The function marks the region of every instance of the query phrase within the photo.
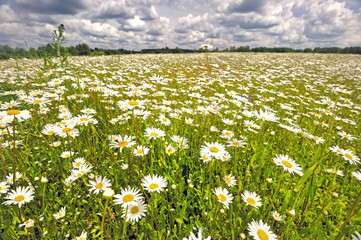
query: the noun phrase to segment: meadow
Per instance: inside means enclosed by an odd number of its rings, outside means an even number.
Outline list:
[[[90,57],[70,57],[63,67],[44,65],[42,60],[9,60],[0,62],[0,128],[1,134],[0,163],[0,239],[270,239],[361,239],[361,175],[360,162],[361,60],[359,56],[322,54],[228,53],[205,53],[201,54],[129,55]]]

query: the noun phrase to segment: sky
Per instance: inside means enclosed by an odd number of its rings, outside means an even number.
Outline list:
[[[355,46],[361,46],[361,0],[0,0],[0,45],[8,45],[12,47],[25,47],[25,42],[31,47],[43,46],[52,41],[52,33],[60,24],[64,24],[68,47],[81,43],[86,43],[92,48],[102,48],[138,50],[149,48],[177,47],[185,49],[198,49],[201,45],[206,44],[222,49],[232,46],[245,46],[256,47],[260,46],[277,47],[308,48],[334,46],[340,47]]]

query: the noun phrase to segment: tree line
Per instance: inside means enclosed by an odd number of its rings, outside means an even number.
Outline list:
[[[90,48],[87,44],[83,43],[75,46],[65,47],[60,47],[61,54],[67,53],[72,56],[97,56],[108,55],[131,54],[149,54],[172,53],[182,53],[211,52],[265,52],[288,53],[296,52],[313,53],[326,53],[349,54],[361,54],[361,47],[347,47],[343,48],[337,47],[320,47],[300,49],[296,49],[284,47],[274,47],[270,48],[266,47],[259,47],[251,48],[248,46],[241,46],[237,47],[233,46],[222,50],[215,48],[211,50],[199,48],[200,49],[182,49],[178,47],[172,49],[167,47],[155,49],[143,49],[139,51],[121,49],[116,49]],[[36,49],[32,47],[27,49],[21,48],[19,47],[13,48],[7,45],[0,45],[0,60],[5,60],[11,58],[30,58],[28,59],[39,58],[57,56],[57,51],[52,44],[49,43],[45,46],[40,46]]]

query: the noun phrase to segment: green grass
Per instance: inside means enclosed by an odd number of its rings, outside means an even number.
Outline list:
[[[23,205],[2,205],[0,209],[0,239],[62,239],[79,237],[82,232],[87,232],[88,239],[182,239],[201,228],[205,237],[210,236],[214,239],[240,239],[243,233],[247,238],[252,238],[248,226],[253,220],[261,220],[269,226],[271,231],[282,239],[332,239],[346,237],[361,231],[361,215],[358,211],[361,205],[359,197],[361,183],[351,172],[360,171],[359,163],[354,165],[328,148],[336,145],[345,150],[350,150],[354,159],[360,156],[360,76],[361,60],[356,56],[344,55],[290,54],[255,54],[221,53],[217,54],[151,55],[139,55],[100,57],[71,57],[67,69],[42,70],[41,63],[34,61],[2,62],[0,76],[2,116],[6,116],[10,109],[29,110],[32,118],[22,121],[2,121],[2,129],[10,132],[2,137],[2,144],[19,140],[23,141],[15,149],[2,145],[0,180],[6,182],[6,176],[12,177],[14,170],[24,175],[15,182],[17,186],[32,187],[34,199]],[[89,182],[95,176],[107,177],[116,195],[129,186],[138,189],[147,205],[145,216],[133,223],[123,217],[123,207],[114,203],[114,199],[105,199],[102,195],[89,192]],[[73,118],[81,115],[84,108],[94,108],[97,124],[70,126],[80,132],[77,137],[41,134],[46,124],[58,124],[63,120],[59,118],[60,109],[67,109]],[[215,160],[205,163],[201,158],[200,149],[206,143],[222,143],[232,158],[227,161]],[[84,174],[69,185],[64,182],[70,175],[73,160],[81,157],[92,167],[91,172]],[[165,178],[168,186],[159,193],[146,191],[141,183],[145,176],[157,174]],[[275,154],[287,155],[301,166],[303,174],[290,173],[274,163]],[[150,111],[147,119],[135,115],[136,109],[122,109],[117,103],[123,100],[146,100],[143,110]],[[111,148],[109,139],[110,135],[133,136],[136,143],[132,148]],[[254,116],[247,118],[242,111],[258,111],[272,108],[279,122],[265,121]],[[227,210],[213,192],[218,186],[228,190],[234,197]],[[222,130],[232,131],[235,138],[247,142],[243,148],[227,147],[227,140],[220,136]],[[262,206],[256,208],[246,204],[241,195],[246,191],[254,192],[261,198]],[[20,96],[39,97],[50,101],[45,105],[49,112],[42,114],[40,104],[31,104]],[[159,128],[165,132],[165,137],[150,140],[144,135],[147,127]],[[180,148],[170,139],[174,134],[188,139],[188,149]],[[142,145],[149,148],[149,153],[143,157],[134,155],[134,147]],[[228,173],[236,177],[237,185],[230,188],[223,179]],[[253,132],[244,124],[244,120],[251,120],[261,127]],[[234,103],[234,97],[242,94],[252,104]],[[66,207],[66,214],[61,220],[53,217],[62,207]],[[10,184],[9,191],[0,194],[0,201],[4,203],[15,184]],[[164,115],[172,122],[168,127],[159,122],[159,115]],[[283,128],[279,124],[301,128],[300,133],[295,133]],[[34,226],[27,228],[17,226],[29,219],[34,220]],[[350,140],[340,137],[338,131],[344,131],[357,139]],[[326,97],[339,105],[332,109],[321,97]],[[274,221],[272,210],[283,216],[284,221]],[[177,149],[170,156],[165,151],[170,143]],[[325,169],[343,170],[344,177],[329,172]],[[76,152],[69,158],[59,157],[65,151]],[[5,107],[12,100],[18,100],[19,106]],[[225,125],[223,118],[234,120],[234,125]],[[281,104],[289,104],[294,110],[281,109]],[[346,94],[335,90],[336,86],[351,92]],[[57,79],[63,81],[58,85],[48,84]],[[190,97],[190,93],[200,93],[200,98]],[[191,126],[185,123],[185,118],[194,120]],[[323,143],[316,144],[316,137],[325,139]],[[56,141],[60,141],[60,147],[49,146]],[[220,132],[210,132],[211,126],[216,127]],[[47,177],[48,183],[42,183],[41,177]],[[103,94],[111,89],[115,93],[110,95]],[[207,114],[203,113],[200,107],[208,108]],[[178,118],[171,117],[171,113],[178,113]],[[296,211],[294,216],[289,214],[290,209]],[[15,126],[16,134],[12,135],[12,126]],[[248,90],[240,90],[239,86],[248,87]],[[35,90],[42,90],[41,94],[35,94]],[[95,85],[100,91],[93,91]],[[151,80],[158,76],[161,80]],[[315,121],[324,123],[319,126]]]

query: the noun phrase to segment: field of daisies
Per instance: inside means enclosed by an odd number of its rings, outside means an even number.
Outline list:
[[[66,67],[45,67],[42,60],[12,60],[0,62],[0,165],[0,239],[251,239],[361,239],[361,171],[360,167],[361,99],[361,60],[359,56],[344,55],[204,53],[175,55],[132,55],[70,58]]]

